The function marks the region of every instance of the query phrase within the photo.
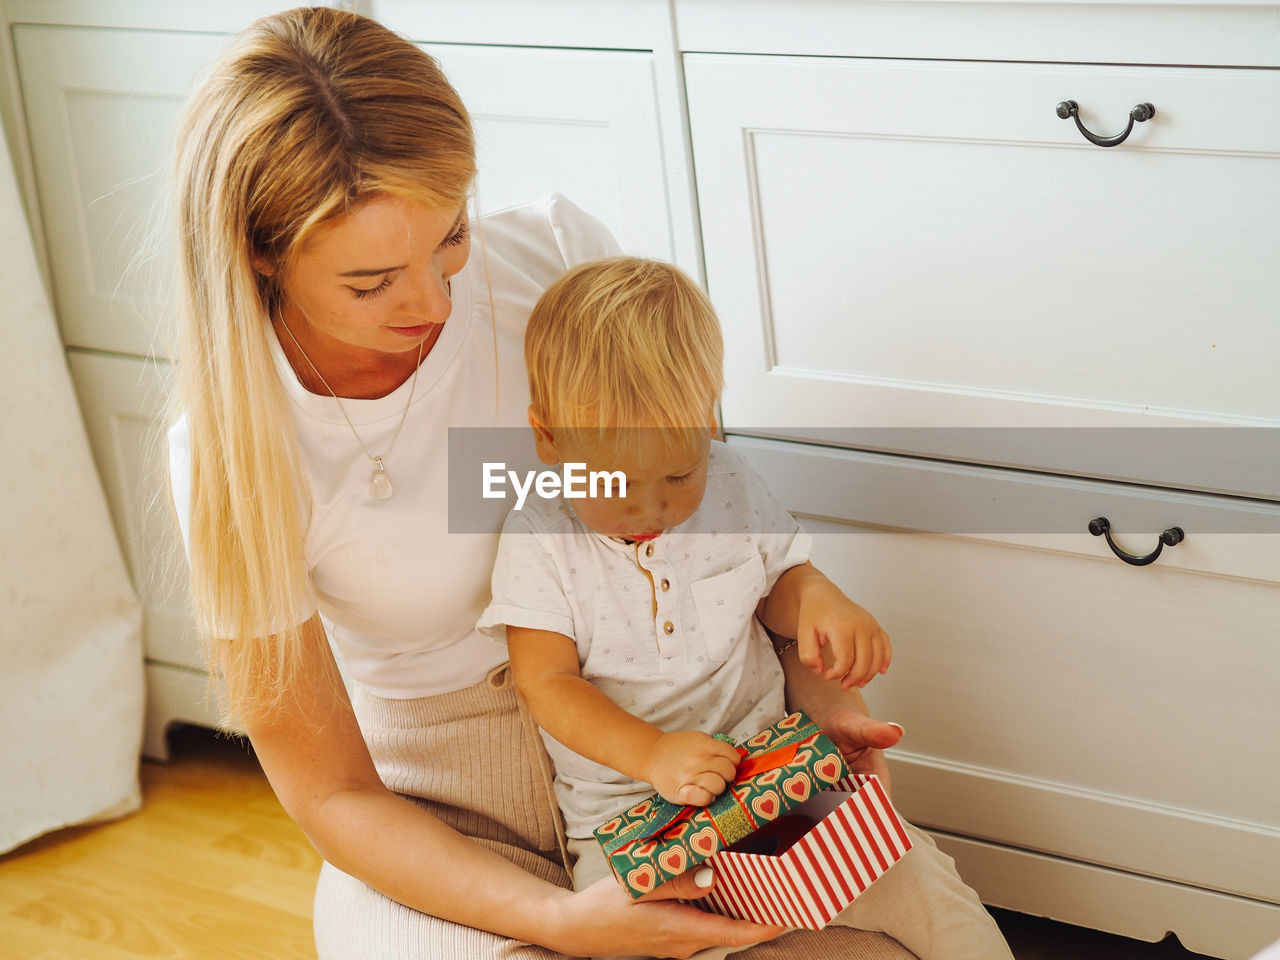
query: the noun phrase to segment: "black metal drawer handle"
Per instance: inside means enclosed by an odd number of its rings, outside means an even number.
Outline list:
[[[1138,103],[1130,110],[1128,126],[1122,133],[1112,137],[1102,137],[1089,131],[1081,122],[1078,112],[1079,108],[1075,100],[1066,100],[1058,104],[1056,108],[1057,115],[1062,119],[1073,118],[1081,134],[1092,143],[1102,147],[1114,147],[1124,142],[1130,134],[1136,122],[1145,122],[1154,116],[1156,108],[1149,102]]]
[[[1088,530],[1093,536],[1105,536],[1107,544],[1116,556],[1127,563],[1140,566],[1149,564],[1157,559],[1166,545],[1172,547],[1185,540],[1185,533],[1180,527],[1174,526],[1163,531],[1154,550],[1145,556],[1138,556],[1127,553],[1114,542],[1109,521],[1106,517],[1099,517],[1089,521]]]

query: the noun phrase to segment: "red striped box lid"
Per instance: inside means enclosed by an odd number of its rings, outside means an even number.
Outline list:
[[[843,779],[796,809],[823,818],[790,848],[775,856],[729,850],[718,853],[712,862],[716,872],[715,891],[696,903],[713,912],[753,921],[820,930],[905,854],[912,845],[877,776],[855,774]]]

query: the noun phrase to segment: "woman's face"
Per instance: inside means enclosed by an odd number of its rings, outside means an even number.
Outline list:
[[[446,210],[390,195],[378,195],[364,202],[350,214],[320,226],[306,242],[281,278],[285,294],[283,318],[312,361],[323,369],[373,364],[416,354],[421,345],[432,342],[451,313],[450,278],[464,268],[471,245],[465,208]]]

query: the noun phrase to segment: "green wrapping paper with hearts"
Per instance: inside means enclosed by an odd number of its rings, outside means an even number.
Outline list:
[[[805,714],[796,712],[737,746],[741,757],[734,782],[707,807],[673,804],[656,794],[605,822],[595,832],[613,871],[634,900],[748,835],[848,775],[840,750]]]

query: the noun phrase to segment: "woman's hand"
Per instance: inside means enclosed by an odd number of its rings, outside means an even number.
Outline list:
[[[575,893],[568,893],[559,900],[556,921],[557,934],[549,945],[573,956],[592,956],[618,954],[684,958],[702,949],[714,946],[745,947],[783,934],[785,927],[762,925],[709,913],[676,900],[700,898],[710,892],[713,886],[699,887],[695,880],[706,879],[707,866],[689,871],[655,889],[639,901],[632,901],[612,874]]]
[[[883,751],[897,744],[904,734],[903,727],[895,723],[876,720],[852,707],[845,707],[829,711],[824,719],[823,730],[840,750],[851,773],[876,774],[888,793],[890,789],[890,778]]]
[[[860,691],[856,688],[846,690],[821,678],[799,660],[795,644],[779,654],[785,677],[787,708],[793,710],[803,710],[836,744],[852,772],[878,775],[887,792],[889,788],[889,776],[883,750],[896,745],[905,733],[899,724],[872,719]]]

